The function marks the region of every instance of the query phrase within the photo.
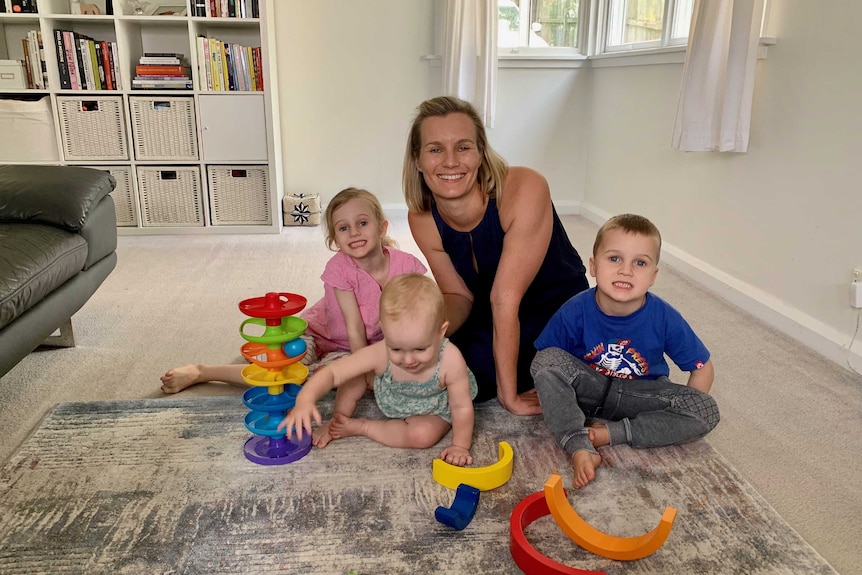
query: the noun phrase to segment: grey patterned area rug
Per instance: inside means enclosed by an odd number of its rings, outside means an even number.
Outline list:
[[[474,520],[461,532],[435,521],[434,508],[450,505],[455,493],[432,480],[431,463],[440,449],[402,450],[383,447],[363,438],[343,439],[285,466],[262,466],[247,461],[242,448],[249,435],[242,422],[247,411],[239,397],[65,403],[56,406],[0,472],[0,574],[194,574],[271,573],[356,574],[408,573],[497,574],[520,573],[509,552],[509,518],[519,500],[541,489],[549,474],[560,473],[566,486],[572,481],[569,463],[547,434],[542,419],[513,417],[494,404],[477,408],[474,453],[478,467],[497,462],[499,440],[509,441],[515,452],[512,480],[498,489],[482,493]],[[618,562],[596,556],[574,545],[547,515],[527,527],[527,537],[539,551],[568,566],[611,573],[709,573],[769,574],[835,573],[705,441],[684,446],[640,451],[621,446],[603,450],[605,461],[595,481],[583,490],[568,492],[569,503],[588,523],[609,534],[632,537],[655,528],[666,506],[677,507],[678,515],[666,543],[654,554],[638,561]],[[358,413],[380,417],[372,398],[363,398]]]

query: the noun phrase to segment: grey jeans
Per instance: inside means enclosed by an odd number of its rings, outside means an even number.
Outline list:
[[[531,372],[548,428],[562,449],[571,455],[580,450],[597,452],[590,442],[585,424],[587,418],[605,420],[610,436],[611,445],[628,444],[636,448],[656,447],[690,442],[705,436],[718,424],[720,417],[715,400],[708,394],[684,385],[675,384],[665,377],[653,380],[613,378],[600,374],[578,358],[559,348],[548,348],[538,352],[531,366]]]

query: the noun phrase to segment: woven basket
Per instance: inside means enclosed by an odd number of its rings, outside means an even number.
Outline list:
[[[137,211],[132,184],[132,171],[130,166],[87,166],[110,173],[116,179],[116,187],[110,194],[114,200],[116,215],[117,227],[133,227],[137,226]]]
[[[122,97],[112,96],[89,96],[85,98],[57,96],[61,131],[65,160],[101,161],[108,160],[129,160],[124,121]]]
[[[250,225],[271,224],[270,196],[267,169],[263,166],[207,166],[212,225]]]
[[[204,220],[202,210],[202,193],[199,167],[193,166],[175,166],[163,167],[137,166],[139,192],[141,201],[142,226],[204,226]]]
[[[177,161],[198,159],[198,148],[195,118],[194,100],[190,97],[134,97],[129,98],[132,120],[135,157],[139,160],[162,160]]]

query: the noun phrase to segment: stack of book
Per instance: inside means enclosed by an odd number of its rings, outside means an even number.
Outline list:
[[[62,89],[83,90],[122,90],[120,79],[116,42],[95,40],[74,31],[54,29],[54,42],[57,55],[59,76]]]
[[[264,90],[261,54],[261,47],[248,47],[233,43],[224,42],[217,39],[198,35],[197,42],[197,63],[201,87],[204,91],[260,91]]]
[[[135,77],[132,83],[134,89],[192,89],[191,68],[185,63],[183,54],[171,53],[146,53],[140,59],[135,68]]]
[[[29,30],[25,38],[21,39],[24,57],[28,88],[31,89],[46,89],[48,86],[48,77],[44,51],[41,34],[40,30]]]
[[[245,18],[260,18],[259,0],[192,0],[192,15],[199,17],[222,17]]]

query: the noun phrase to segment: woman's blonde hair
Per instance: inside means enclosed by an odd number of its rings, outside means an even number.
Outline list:
[[[445,318],[444,303],[443,295],[436,283],[429,277],[414,273],[397,276],[386,283],[381,293],[379,306],[379,312],[381,323],[385,321],[395,321],[407,318],[417,320],[421,318],[430,318],[436,327],[442,326]]]
[[[423,212],[431,209],[432,194],[416,164],[421,152],[421,128],[424,121],[432,117],[442,117],[458,113],[467,115],[475,126],[477,149],[482,159],[477,179],[482,192],[490,197],[500,198],[508,167],[504,159],[489,146],[484,124],[473,106],[468,102],[457,98],[444,96],[427,100],[419,105],[408,136],[404,159],[402,179],[404,195],[409,210],[413,212]]]
[[[360,199],[366,201],[369,205],[373,216],[379,226],[382,226],[386,218],[379,200],[373,194],[366,190],[352,187],[340,191],[327,205],[324,216],[326,246],[333,251],[337,251],[337,246],[335,239],[334,212],[339,208],[351,200],[356,199]],[[387,235],[382,238],[382,245],[396,247],[397,243]]]

